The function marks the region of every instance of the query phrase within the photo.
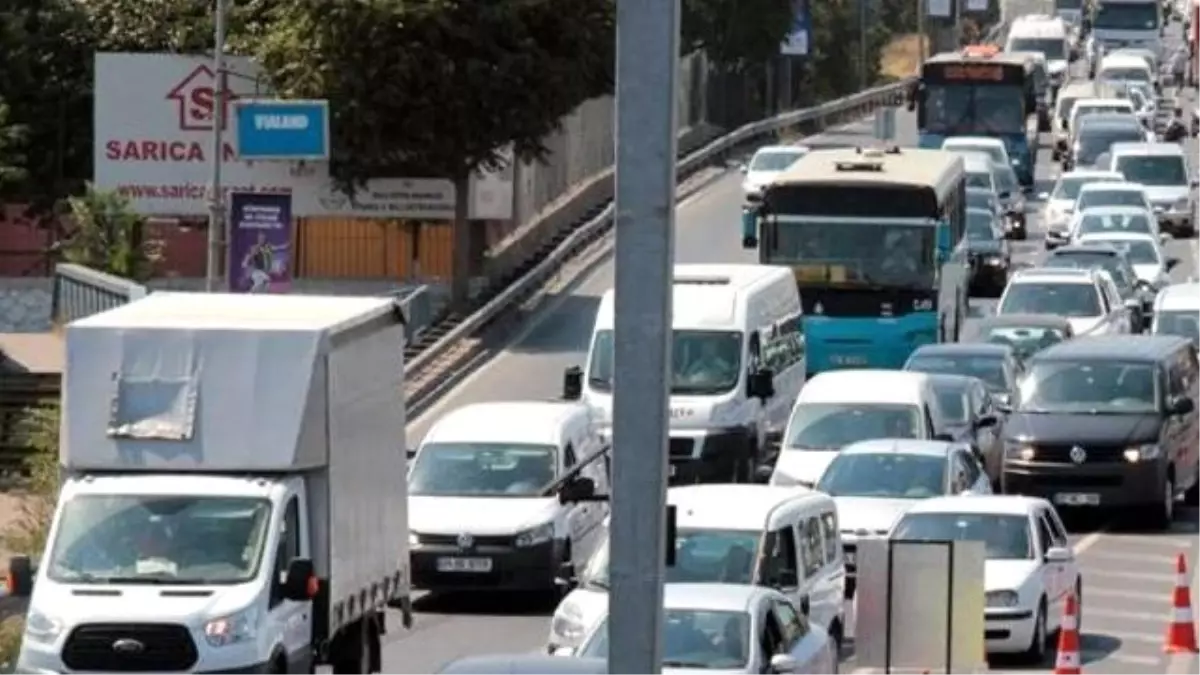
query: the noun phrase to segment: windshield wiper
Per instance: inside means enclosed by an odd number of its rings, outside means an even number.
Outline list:
[[[713,667],[709,664],[700,662],[668,659],[664,659],[662,663],[662,667],[683,668],[708,669]]]

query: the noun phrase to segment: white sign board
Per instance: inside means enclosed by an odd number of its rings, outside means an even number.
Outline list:
[[[125,193],[139,213],[156,216],[199,216],[208,213],[206,197],[211,174],[212,122],[215,95],[211,58],[163,53],[102,53],[96,55],[94,114],[94,182],[98,188]],[[291,192],[294,214],[299,217],[365,217],[446,220],[453,218],[454,190],[450,181],[432,178],[383,178],[371,180],[352,197],[333,189],[326,162],[246,162],[237,160],[233,144],[237,131],[227,106],[222,184],[227,197],[231,191]],[[513,186],[511,167],[500,172],[475,177],[471,184],[470,217],[474,219],[511,219]],[[226,59],[228,98],[259,98],[271,95],[258,80],[259,69],[249,58],[233,57]]]
[[[952,4],[951,0],[926,0],[927,15],[936,18],[952,18]]]
[[[987,12],[989,5],[989,0],[966,0],[966,10],[969,12]]]

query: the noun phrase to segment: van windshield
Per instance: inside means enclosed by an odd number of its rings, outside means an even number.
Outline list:
[[[856,403],[843,404],[831,403],[802,403],[796,406],[788,425],[788,437],[785,447],[790,450],[835,450],[852,443],[877,438],[922,438],[920,408],[916,405]]]
[[[257,498],[177,496],[173,495],[88,495],[72,497],[62,508],[47,568],[49,578],[61,584],[96,584],[226,585],[246,582],[255,578],[262,558],[271,511],[269,500]]]
[[[1031,414],[1085,414],[1104,415],[1135,414],[1140,415],[1157,413],[1159,384],[1156,367],[1153,363],[1098,360],[1048,361],[1034,364],[1019,386],[1018,410]]]
[[[727,393],[736,387],[740,380],[743,333],[734,331],[673,330],[671,393],[683,395],[715,395]],[[607,392],[612,390],[614,371],[613,345],[615,333],[611,330],[599,330],[595,334],[588,374],[588,384],[593,389]]]
[[[409,477],[410,494],[428,496],[456,496],[523,497],[540,496],[545,488],[556,478],[556,447],[543,445],[504,443],[428,443],[421,447],[414,460]]]
[[[666,568],[665,582],[675,582],[753,584],[754,566],[762,533],[754,531],[705,529],[678,529],[676,539],[676,556],[674,565]],[[610,547],[607,538],[590,560],[581,580],[583,584],[602,589],[609,588]]]

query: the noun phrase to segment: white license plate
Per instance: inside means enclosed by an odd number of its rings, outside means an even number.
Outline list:
[[[674,478],[677,474],[678,469],[677,465],[669,464],[669,477]]]
[[[1055,503],[1066,506],[1098,506],[1100,503],[1100,495],[1095,493],[1057,493],[1054,498]]]
[[[444,557],[437,558],[437,571],[442,572],[475,573],[487,573],[492,570],[493,562],[491,558]]]
[[[832,364],[840,366],[864,366],[867,364],[867,360],[866,356],[860,355],[833,355],[831,358]]]

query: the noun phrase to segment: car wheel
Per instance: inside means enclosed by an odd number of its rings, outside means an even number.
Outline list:
[[[1193,506],[1200,505],[1200,478],[1198,478],[1196,482],[1185,492],[1185,500],[1187,504]]]
[[[1044,597],[1039,605],[1034,621],[1034,628],[1029,647],[1023,655],[1026,662],[1030,664],[1039,665],[1043,663],[1046,657],[1048,639],[1046,625],[1046,605]]]

